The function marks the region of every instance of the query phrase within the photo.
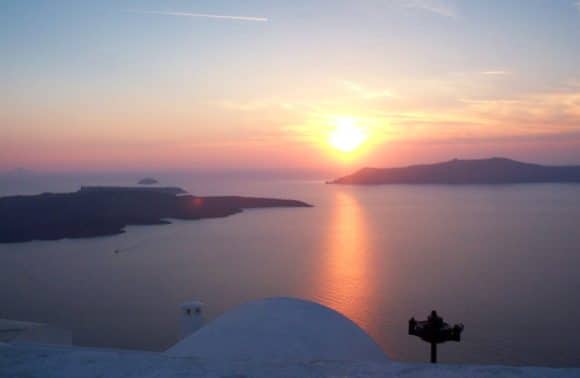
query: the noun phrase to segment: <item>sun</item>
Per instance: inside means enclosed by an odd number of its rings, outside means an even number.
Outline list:
[[[363,144],[367,138],[363,130],[356,124],[356,120],[351,118],[338,118],[335,122],[335,129],[330,133],[329,142],[332,147],[342,152],[347,153],[353,152]]]

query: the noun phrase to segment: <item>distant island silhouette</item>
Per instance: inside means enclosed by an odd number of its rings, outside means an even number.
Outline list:
[[[179,188],[127,187],[99,187],[84,187],[74,193],[45,193],[40,195],[0,197],[0,243],[21,242],[36,240],[56,240],[66,238],[82,238],[120,234],[127,225],[154,225],[171,223],[166,219],[196,220],[206,218],[226,217],[250,208],[293,207],[312,207],[301,201],[282,199],[233,196],[217,196],[203,197],[178,194],[186,192]]]
[[[505,158],[495,157],[495,158],[472,160],[461,160],[457,159],[440,163],[393,168],[364,168],[352,174],[327,182],[331,184],[364,185],[399,184],[503,184],[526,183],[580,183],[580,166],[546,166],[521,162]]]
[[[157,179],[151,177],[147,177],[138,181],[138,184],[141,185],[152,185],[157,184],[159,183]]]

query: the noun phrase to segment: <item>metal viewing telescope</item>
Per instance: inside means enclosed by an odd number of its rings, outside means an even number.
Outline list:
[[[419,337],[424,341],[430,343],[431,347],[431,363],[437,363],[437,344],[443,343],[447,341],[451,341],[460,342],[461,338],[461,334],[464,328],[464,325],[460,323],[452,326],[444,322],[442,317],[438,316],[437,312],[433,310],[426,321],[416,321],[414,317],[409,320],[408,334]]]

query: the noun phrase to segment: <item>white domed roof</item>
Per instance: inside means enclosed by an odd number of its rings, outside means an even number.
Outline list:
[[[290,298],[271,298],[244,304],[226,313],[214,321],[179,342],[165,353],[171,356],[213,358],[237,360],[286,361],[337,360],[380,361],[387,360],[386,356],[376,343],[360,328],[348,318],[329,308],[313,302]]]

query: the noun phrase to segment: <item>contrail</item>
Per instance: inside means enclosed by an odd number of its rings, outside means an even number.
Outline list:
[[[198,13],[180,12],[162,11],[136,11],[126,11],[131,13],[163,15],[167,16],[190,17],[209,18],[216,19],[237,20],[242,21],[269,22],[268,18],[264,17],[243,16],[225,15],[208,14]]]

